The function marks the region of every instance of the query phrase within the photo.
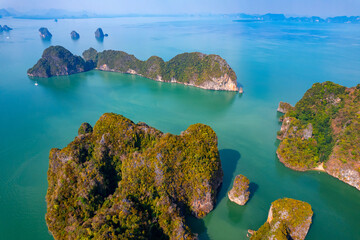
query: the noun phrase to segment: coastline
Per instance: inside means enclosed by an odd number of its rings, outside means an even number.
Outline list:
[[[110,69],[106,66],[102,66],[99,68],[100,67],[95,68],[95,70],[107,72],[113,72],[125,74],[135,75],[143,77],[154,81],[161,82],[172,83],[183,84],[183,85],[195,87],[207,90],[221,91],[238,92],[241,94],[243,93],[243,88],[241,87],[239,88],[236,83],[235,85],[226,74],[222,77],[228,78],[227,85],[228,83],[229,87],[220,87],[206,86],[198,85],[191,83],[180,82],[175,79],[171,79],[170,81],[166,81],[162,79],[162,77],[158,75],[157,78],[152,78],[146,77],[141,74],[138,73],[134,70],[130,69],[126,72],[119,71],[112,69]]]

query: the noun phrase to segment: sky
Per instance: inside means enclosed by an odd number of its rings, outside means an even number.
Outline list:
[[[13,8],[20,11],[28,11],[34,9],[38,10],[55,8],[56,9],[62,9],[72,11],[86,11],[101,14],[182,14],[211,13],[215,14],[220,13],[249,13],[254,14],[277,13],[283,13],[289,15],[297,15],[308,16],[317,15],[322,17],[340,15],[360,15],[360,0],[0,0],[0,8]]]

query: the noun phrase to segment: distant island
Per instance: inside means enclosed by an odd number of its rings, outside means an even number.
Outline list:
[[[9,17],[25,19],[53,19],[57,21],[59,19],[74,19],[97,18],[133,17],[187,17],[194,18],[198,17],[205,18],[228,18],[232,19],[236,22],[272,21],[281,22],[303,22],[326,23],[360,23],[360,16],[339,16],[323,18],[315,16],[310,17],[300,16],[302,17],[287,16],[283,14],[275,14],[271,13],[265,14],[247,14],[243,13],[223,14],[149,14],[98,14],[85,11],[72,11],[57,9],[39,10],[35,10],[27,12],[22,12],[12,9],[4,9],[0,9],[0,17]]]
[[[51,40],[52,36],[52,35],[48,29],[44,27],[41,27],[39,30],[39,32],[41,39],[46,40]]]
[[[360,84],[355,87],[349,88],[330,82],[325,82],[315,84],[308,90],[300,101],[293,108],[290,104],[284,103],[280,103],[278,111],[286,114],[281,117],[282,125],[281,129],[278,133],[278,138],[281,142],[277,150],[278,159],[286,166],[297,171],[317,170],[324,171],[331,175],[360,190]]]
[[[14,29],[12,29],[12,28],[6,25],[2,26],[0,24],[0,32],[4,32],[2,31],[8,32]]]
[[[276,22],[284,22],[305,23],[360,23],[360,16],[349,16],[351,17],[343,16],[331,17],[325,18],[325,19],[317,16],[307,17],[287,17],[283,14],[272,14],[268,14],[262,15],[258,15],[238,14],[233,17],[238,18],[240,18],[233,21],[236,22],[244,22],[255,21]]]
[[[46,222],[49,229],[55,239],[193,239],[197,236],[192,233],[185,220],[185,215],[192,215],[199,218],[206,216],[214,207],[219,186],[222,182],[223,173],[219,155],[217,137],[214,131],[208,125],[198,124],[192,125],[179,135],[166,134],[143,123],[136,124],[123,116],[112,113],[103,114],[93,128],[87,123],[82,124],[79,129],[77,137],[66,147],[62,149],[52,149],[49,156],[48,187],[46,198],[47,205]]]
[[[142,61],[133,56],[121,51],[107,50],[98,53],[93,47],[83,52],[83,58],[74,55],[62,46],[52,46],[45,49],[41,59],[32,68],[28,70],[28,75],[32,77],[42,77],[46,78],[56,76],[69,75],[95,69],[106,71],[134,74],[158,81],[179,83],[206,89],[214,90],[239,91],[236,74],[224,59],[217,55],[208,55],[197,52],[179,54],[167,62],[156,56],[151,56],[147,61]]]

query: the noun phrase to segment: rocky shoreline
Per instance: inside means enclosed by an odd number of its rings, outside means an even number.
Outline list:
[[[93,47],[83,52],[83,58],[74,55],[66,49],[60,46],[52,46],[45,50],[42,57],[34,67],[28,70],[28,75],[32,77],[46,77],[69,75],[94,69],[104,71],[124,73],[137,75],[157,81],[175,83],[196,87],[208,90],[223,91],[230,91],[243,93],[243,88],[237,86],[237,78],[235,73],[226,61],[218,55],[208,55],[197,52],[179,54],[167,62],[156,56],[151,56],[148,60],[144,61],[138,59],[134,56],[121,51],[106,50],[102,52],[97,52]],[[74,65],[73,59],[77,59]]]
[[[359,98],[360,94],[360,85],[352,88],[346,88],[330,82],[326,82],[322,84],[314,84],[313,89],[309,90],[300,101],[300,105],[293,107],[289,104],[280,102],[278,109],[279,112],[285,113],[285,115],[280,117],[282,125],[277,137],[281,141],[276,152],[279,161],[289,168],[296,171],[319,171],[324,172],[360,190],[360,159],[358,151],[360,142],[359,120],[356,118],[356,114],[360,112]],[[316,121],[316,113],[314,116],[315,120],[311,120],[316,124],[306,123],[302,123],[297,117],[299,113],[296,112],[298,108],[306,109],[319,108],[319,104],[326,111],[326,109],[336,109],[327,114],[330,116],[328,129],[319,130],[330,132],[329,136],[333,139],[328,152],[328,158],[322,161],[316,160],[320,158],[317,151],[322,151],[318,146],[317,135],[319,131]],[[326,96],[316,97],[312,97],[322,91]],[[310,149],[316,149],[316,147],[320,149],[309,155]],[[302,154],[306,154],[297,161],[293,160]],[[306,106],[307,102],[312,102],[313,106]],[[324,98],[328,104],[324,106],[323,104]],[[308,149],[306,153],[302,153],[302,149]],[[294,155],[294,151],[299,153]],[[304,161],[307,157],[308,162]]]

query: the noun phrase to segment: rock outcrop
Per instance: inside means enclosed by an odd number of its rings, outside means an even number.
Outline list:
[[[86,123],[82,123],[78,130],[78,135],[86,134],[88,133],[92,133],[93,129],[91,125],[90,124],[85,122]]]
[[[74,40],[78,40],[80,37],[79,33],[75,32],[77,31],[72,31],[70,34],[71,38]]]
[[[279,240],[285,239],[301,240],[305,239],[310,227],[312,220],[313,212],[311,208],[310,204],[297,200],[288,198],[285,198],[274,201],[272,204],[268,216],[267,222],[256,231],[257,232],[249,231],[253,234],[250,239],[253,240],[270,240],[274,239]]]
[[[235,73],[224,59],[217,55],[208,55],[196,52],[179,54],[167,62],[156,56],[151,56],[147,61],[142,61],[133,56],[121,51],[106,50],[102,52],[97,52],[93,47],[83,52],[83,58],[74,55],[63,47],[57,46],[55,47],[50,47],[44,51],[43,57],[39,61],[33,68],[28,71],[29,76],[46,77],[68,75],[90,70],[95,68],[99,70],[134,74],[158,81],[177,83],[193,86],[205,89],[231,91],[239,91],[236,80],[237,78]]]
[[[42,28],[39,29],[40,37],[44,40],[50,40],[52,37],[52,35],[47,28],[42,27]]]
[[[59,46],[52,46],[44,50],[42,57],[34,66],[27,71],[27,74],[32,77],[38,77],[47,78],[52,76],[56,76],[69,75],[86,71],[93,69],[93,64],[90,62],[85,62],[83,58],[74,55],[69,51],[63,47]]]
[[[217,193],[223,176],[215,132],[208,126],[201,124],[192,125],[180,135],[165,134],[143,123],[136,124],[123,116],[111,113],[106,113],[98,120],[93,129],[86,123],[80,127],[78,136],[64,149],[52,149],[49,156],[48,189],[46,197],[47,205],[46,221],[49,229],[55,239],[106,239],[110,238],[123,239],[193,239],[197,236],[191,232],[185,221],[185,215],[191,213],[197,217],[202,217],[209,213],[214,207]]]
[[[98,28],[95,32],[95,38],[99,39],[103,39],[105,35],[104,34],[102,29],[100,28]]]
[[[0,32],[5,31],[6,32],[10,32],[8,31],[14,30],[6,25],[2,26],[0,24]]]
[[[278,148],[277,153],[279,159],[285,166],[299,171],[316,170],[320,169],[348,184],[355,187],[360,191],[360,89],[360,85],[350,88],[348,88],[329,82],[314,84],[312,88],[308,90],[304,96],[294,107],[287,110],[282,120],[282,126],[277,137],[281,141]]]
[[[289,104],[290,103],[280,102],[278,107],[277,111],[285,114],[286,113],[294,108],[294,107]]]
[[[245,205],[249,199],[250,194],[249,187],[249,183],[250,183],[248,178],[242,175],[237,175],[235,178],[233,185],[233,187],[228,193],[229,200],[238,204],[239,205]]]
[[[96,64],[96,68],[103,71],[109,71],[133,74],[140,75],[157,81],[179,83],[206,89],[216,90],[239,91],[236,80],[237,78],[235,73],[224,59],[217,55],[208,55],[197,52],[179,54],[169,61],[167,63],[159,57],[155,56],[150,57],[147,61],[142,61],[133,56],[121,51],[106,50],[102,52],[97,52],[95,49],[91,48],[83,53],[84,60],[91,60]]]

